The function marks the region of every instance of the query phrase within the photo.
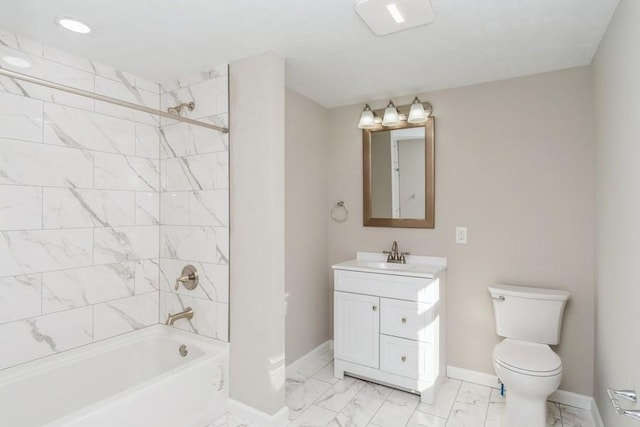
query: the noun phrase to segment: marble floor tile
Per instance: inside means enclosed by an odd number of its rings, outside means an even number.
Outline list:
[[[425,403],[420,403],[416,409],[416,411],[442,418],[448,418],[461,385],[461,381],[453,379],[446,379],[438,391],[433,406]]]
[[[489,387],[463,382],[461,386],[446,425],[448,427],[483,427],[489,403],[491,388]]]
[[[336,424],[341,427],[363,427],[367,425],[393,391],[391,388],[373,383],[366,382],[358,393],[342,410],[336,418]]]
[[[337,414],[337,413],[314,405],[305,410],[298,418],[288,424],[288,427],[323,427],[331,425]]]
[[[287,403],[290,413],[290,426],[355,427],[367,426],[376,427],[515,427],[502,425],[502,417],[506,408],[506,399],[500,395],[498,389],[448,378],[442,385],[433,405],[419,403],[419,396],[374,383],[350,377],[340,380],[333,377],[332,352],[327,352],[287,379]],[[546,427],[595,427],[590,411],[547,401],[547,412]],[[206,427],[226,427],[225,423]]]
[[[502,427],[502,418],[504,414],[505,406],[505,397],[501,396],[499,389],[491,389],[490,398],[485,423],[485,427]]]
[[[445,427],[447,422],[447,418],[442,418],[422,412],[416,410],[413,414],[406,426],[409,427]]]
[[[322,369],[326,367],[333,359],[333,351],[329,350],[321,355],[315,360],[299,370],[300,373],[309,377],[312,377]]]
[[[289,420],[293,420],[308,408],[324,393],[332,386],[330,384],[310,378],[302,385],[286,397],[286,403],[289,408]]]
[[[211,423],[206,426],[209,427],[252,427],[255,425],[245,421],[241,419],[236,415],[232,413],[227,413]]]
[[[569,406],[559,405],[562,422],[563,427],[595,427],[590,411]]]
[[[318,380],[326,382],[332,384],[336,384],[339,380],[334,377],[334,365],[333,361],[316,373],[313,377]]]
[[[419,402],[419,396],[398,390],[394,390],[376,414],[373,419],[370,425],[382,427],[393,427],[404,426],[408,422]]]
[[[288,395],[294,391],[302,385],[310,378],[298,372],[297,372],[291,376],[286,378],[286,385],[285,383],[286,395]]]
[[[343,381],[340,381],[334,385],[321,396],[315,403],[315,405],[336,412],[340,412],[355,396],[362,388],[365,384],[365,382],[358,379],[346,377]]]
[[[563,427],[560,410],[560,405],[556,403],[552,402],[547,402],[547,412],[546,423],[547,427]]]

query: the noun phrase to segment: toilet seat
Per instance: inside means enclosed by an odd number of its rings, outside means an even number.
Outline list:
[[[495,362],[504,368],[517,373],[530,376],[545,377],[554,376],[562,373],[561,358],[550,349],[548,345],[510,339],[505,339],[495,347],[493,353]]]

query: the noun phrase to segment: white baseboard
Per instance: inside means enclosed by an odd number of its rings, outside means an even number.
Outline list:
[[[499,384],[497,376],[485,373],[479,372],[457,367],[452,366],[448,365],[447,370],[446,377],[456,379],[463,381],[486,386],[494,388],[499,388]]]
[[[272,415],[265,413],[243,403],[232,399],[229,399],[227,403],[227,410],[233,413],[243,420],[257,427],[282,427],[287,426],[289,414],[289,409],[286,405]]]
[[[565,405],[570,406],[576,407],[582,409],[591,410],[592,408],[593,397],[588,396],[562,390],[557,390],[549,396],[548,400]]]
[[[498,378],[494,375],[465,369],[452,366],[447,366],[447,377],[495,388],[499,388]],[[594,397],[582,395],[576,393],[560,390],[558,390],[549,396],[548,400],[565,405],[576,407],[581,409],[592,410],[594,403]]]
[[[286,369],[286,376],[289,377],[299,370],[315,360],[322,354],[329,350],[333,350],[333,340],[328,340],[306,354],[302,356],[298,359],[292,362],[287,364]]]
[[[592,416],[594,423],[596,427],[605,427],[595,400],[593,398],[591,408]]]

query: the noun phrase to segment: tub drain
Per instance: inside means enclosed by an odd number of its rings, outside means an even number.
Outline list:
[[[182,357],[186,357],[188,353],[188,351],[187,346],[183,344],[179,348],[179,352]]]

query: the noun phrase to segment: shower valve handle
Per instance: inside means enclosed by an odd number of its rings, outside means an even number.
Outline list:
[[[193,280],[195,280],[196,276],[195,274],[191,273],[192,274],[185,275],[180,277],[176,279],[175,288],[176,292],[178,290],[179,286],[180,283],[184,283]]]
[[[181,272],[181,276],[176,279],[175,286],[175,291],[179,290],[179,285],[182,283],[187,290],[192,290],[196,288],[199,282],[199,277],[197,271],[194,266],[190,265],[186,265]]]

